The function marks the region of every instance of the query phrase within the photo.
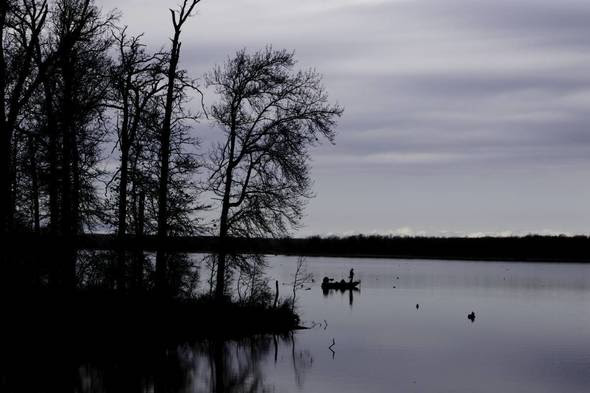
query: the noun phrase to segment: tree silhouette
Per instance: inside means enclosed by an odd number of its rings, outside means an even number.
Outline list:
[[[128,36],[126,26],[113,33],[119,55],[117,62],[111,72],[112,84],[111,95],[112,93],[111,105],[116,114],[117,145],[120,152],[120,164],[116,175],[118,179],[117,190],[117,235],[122,238],[127,233],[128,197],[130,193],[130,184],[135,177],[133,173],[128,173],[135,167],[130,164],[137,159],[132,155],[140,152],[133,148],[137,141],[142,139],[146,133],[156,98],[166,87],[163,83],[162,57],[147,53],[140,40],[140,36]]]
[[[168,235],[169,206],[168,201],[169,196],[170,176],[171,137],[175,121],[173,121],[174,112],[185,88],[193,85],[178,77],[178,68],[182,44],[180,40],[182,28],[193,12],[200,0],[184,0],[178,10],[170,10],[174,34],[171,40],[171,47],[168,61],[166,95],[164,103],[164,112],[160,136],[160,172],[158,192],[158,212],[157,235],[162,244]],[[161,248],[157,254],[156,268],[158,279],[158,286],[163,287],[166,273],[166,256]]]
[[[0,188],[3,202],[0,206],[0,230],[3,234],[13,229],[13,223],[16,206],[16,159],[18,147],[15,133],[19,131],[19,124],[25,114],[24,112],[41,81],[43,74],[35,65],[35,44],[39,39],[47,20],[48,8],[46,1],[22,0],[5,0],[0,3],[0,93],[2,100],[0,108]]]
[[[47,34],[47,46],[54,60],[46,78],[50,79],[51,89],[49,98],[55,113],[55,135],[57,147],[56,161],[59,208],[58,222],[51,224],[57,227],[60,235],[68,239],[67,247],[60,251],[63,255],[58,279],[64,287],[75,288],[76,251],[69,239],[91,228],[103,219],[103,207],[95,188],[103,170],[98,165],[101,159],[101,145],[105,140],[107,132],[105,125],[106,98],[110,87],[108,76],[111,63],[108,53],[112,44],[111,27],[116,18],[113,14],[103,15],[93,0],[57,0],[52,11],[49,30]]]
[[[334,137],[335,118],[341,115],[343,110],[340,106],[329,104],[327,94],[321,84],[321,76],[313,70],[293,72],[295,61],[293,53],[268,47],[250,55],[244,50],[239,51],[222,66],[216,67],[206,78],[207,87],[213,87],[220,100],[210,108],[210,116],[225,135],[225,141],[217,145],[211,155],[209,186],[211,191],[221,200],[221,212],[218,220],[220,247],[217,264],[216,299],[222,299],[225,289],[227,239],[231,236],[253,237],[258,236],[277,236],[286,234],[289,229],[297,224],[301,217],[304,199],[310,197],[309,158],[309,148],[319,142],[321,136],[332,142]]]

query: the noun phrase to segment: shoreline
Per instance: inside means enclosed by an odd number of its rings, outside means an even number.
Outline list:
[[[152,340],[177,341],[181,342],[199,339],[217,338],[224,339],[237,339],[260,335],[284,335],[302,329],[300,317],[284,303],[276,307],[254,304],[227,302],[220,304],[209,298],[183,299],[161,299],[148,295],[122,295],[108,291],[95,291],[81,290],[57,292],[42,290],[28,295],[12,305],[2,301],[5,319],[13,322],[7,328],[14,336],[74,338],[78,336],[91,336],[100,341],[107,341],[124,338],[133,341]]]
[[[357,236],[342,238],[286,238],[276,239],[254,238],[234,238],[224,245],[225,252],[231,253],[321,257],[446,260],[551,263],[590,263],[590,237],[584,236],[567,237],[563,236],[531,236],[522,237],[509,237],[457,238]],[[153,236],[138,238],[129,235],[122,239],[110,234],[87,234],[69,238],[54,237],[46,235],[22,234],[11,234],[7,240],[8,248],[18,252],[19,248],[28,248],[33,244],[40,248],[52,249],[69,247],[92,250],[141,250],[149,252],[161,249],[168,252],[187,253],[215,253],[219,249],[218,238],[210,236],[178,237],[168,238],[163,241]]]
[[[560,263],[583,264],[590,263],[590,259],[578,260],[552,259],[521,259],[514,258],[476,257],[465,257],[443,256],[399,255],[377,254],[315,254],[309,253],[305,254],[297,253],[278,253],[276,254],[265,254],[267,255],[296,256],[300,256],[316,258],[348,258],[371,259],[377,259],[381,260],[385,259],[400,260],[452,261],[479,262],[499,262],[522,263]]]

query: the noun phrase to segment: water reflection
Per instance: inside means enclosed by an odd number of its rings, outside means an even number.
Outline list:
[[[155,287],[155,255],[138,251],[93,251],[55,248],[51,250],[33,250],[4,256],[0,269],[1,291],[0,305],[5,319],[4,326],[9,328],[0,337],[0,391],[5,392],[159,392],[261,392],[276,391],[274,383],[267,380],[268,364],[280,362],[282,368],[288,358],[295,385],[302,387],[312,362],[310,353],[298,349],[296,334],[256,336],[231,340],[221,338],[196,340],[203,335],[188,333],[186,327],[173,325],[174,308],[170,313],[155,311],[136,299],[152,299]],[[201,281],[201,271],[209,268],[203,255],[171,254],[167,255],[166,299],[185,299],[197,297],[208,291],[206,270]],[[254,292],[251,278],[240,275],[236,279],[240,301]]]
[[[303,388],[306,374],[313,364],[313,360],[309,352],[298,350],[295,335],[282,336],[258,336],[240,340],[229,340],[215,339],[183,344],[174,347],[135,342],[97,347],[91,343],[87,345],[45,345],[39,342],[35,348],[28,346],[11,346],[10,351],[3,351],[1,357],[0,387],[3,392],[47,392],[51,391],[91,393],[125,392],[164,392],[168,393],[187,392],[219,393],[246,392],[265,392],[276,391],[276,387],[267,380],[268,362],[277,362],[279,357],[290,356],[294,380],[297,386]]]
[[[358,288],[336,289],[331,289],[323,287],[322,290],[323,296],[326,298],[335,294],[335,293],[339,293],[341,296],[347,293],[348,297],[349,306],[352,308],[354,301],[354,299],[355,293],[360,294],[360,289]]]
[[[74,338],[58,334],[34,338],[42,326],[31,326],[30,343],[6,334],[0,336],[0,392],[116,392],[334,392],[345,393],[403,391],[439,392],[443,391],[488,393],[499,392],[548,393],[558,391],[586,393],[590,384],[590,315],[587,311],[590,300],[590,265],[548,264],[470,263],[464,262],[368,260],[316,258],[308,264],[315,277],[332,276],[345,279],[352,266],[363,284],[362,291],[321,291],[319,281],[311,284],[311,291],[300,291],[297,306],[308,329],[289,336],[258,336],[243,340],[213,340],[182,342],[157,342],[158,334],[138,334],[133,337],[102,337],[100,329],[83,330]],[[78,256],[74,278],[80,287],[147,291],[152,284],[153,256],[146,254],[135,263],[127,258],[124,279],[118,282],[117,260],[93,254]],[[208,272],[198,256],[187,255],[178,259],[170,287],[178,294],[207,290]],[[270,260],[270,275],[274,281],[289,282],[297,265],[297,258],[275,257]],[[41,274],[36,286],[51,281],[50,276]],[[20,265],[19,272],[23,278],[33,269]],[[24,291],[16,287],[5,299]],[[44,272],[43,259],[35,269]],[[138,333],[148,328],[138,325]]]

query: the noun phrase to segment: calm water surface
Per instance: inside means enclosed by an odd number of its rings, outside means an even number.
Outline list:
[[[94,392],[253,392],[365,393],[380,392],[462,393],[533,392],[590,393],[590,265],[366,259],[307,258],[307,267],[316,280],[298,293],[298,309],[307,328],[285,337],[261,336],[239,341],[217,341],[193,342],[170,348],[154,348],[147,343],[123,345],[95,353],[81,342],[71,354],[26,352],[18,359],[1,364],[0,384],[15,392],[51,391]],[[297,257],[269,257],[271,278],[279,280],[281,296],[289,296]],[[347,278],[351,267],[362,282],[360,291],[323,293],[320,287],[322,277]],[[203,266],[200,280],[205,282],[207,274]],[[466,317],[472,310],[476,316],[473,322]]]
[[[534,392],[590,392],[590,266],[575,264],[538,264],[524,263],[308,258],[308,269],[316,278],[310,289],[299,292],[299,308],[307,325],[313,328],[294,334],[295,345],[285,342],[279,345],[276,363],[272,350],[262,364],[261,369],[267,386],[278,392]],[[360,292],[335,292],[324,297],[319,286],[322,276],[346,278],[351,267],[362,282]],[[291,279],[297,258],[273,257],[271,275],[286,283]],[[477,315],[473,323],[466,317],[472,310]],[[334,339],[333,353],[328,348]]]

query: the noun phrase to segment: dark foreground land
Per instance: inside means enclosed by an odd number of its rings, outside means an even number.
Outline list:
[[[7,392],[173,392],[187,391],[195,379],[212,392],[238,392],[242,383],[257,375],[258,355],[274,350],[276,355],[277,342],[293,339],[292,330],[296,322],[290,309],[282,307],[276,309],[236,304],[216,305],[203,299],[193,301],[163,300],[146,296],[136,297],[90,291],[79,291],[71,294],[41,293],[19,299],[13,296],[11,305],[2,302],[3,331],[0,337],[0,391]],[[238,375],[234,369],[230,351],[237,347],[246,355],[248,367]],[[210,372],[205,376],[195,373],[194,364],[207,364]]]
[[[279,341],[294,340],[293,331],[299,328],[299,319],[289,299],[274,297],[274,293],[262,292],[258,297],[214,299],[207,287],[207,277],[202,277],[188,256],[176,253],[167,253],[167,272],[163,283],[158,280],[154,267],[154,258],[141,251],[125,252],[121,250],[82,250],[71,247],[71,242],[43,239],[29,239],[28,243],[21,238],[5,245],[0,254],[0,314],[2,322],[0,341],[0,392],[104,392],[135,391],[176,392],[185,391],[199,375],[195,376],[194,364],[207,363],[212,377],[202,379],[208,391],[224,392],[235,391],[258,372],[258,354],[271,352],[274,343],[275,359]],[[237,375],[229,353],[235,348],[243,349],[248,367]]]
[[[154,258],[141,251],[107,250],[88,250],[78,249],[55,239],[50,242],[47,238],[24,242],[22,238],[6,245],[2,250],[0,268],[0,306],[4,333],[0,339],[23,341],[36,340],[45,342],[59,340],[70,342],[91,340],[106,345],[113,342],[136,342],[160,340],[167,345],[198,339],[215,337],[223,339],[246,337],[258,334],[286,334],[299,327],[299,319],[289,298],[281,297],[263,285],[251,296],[215,298],[209,288],[208,278],[186,254],[166,252],[167,266],[165,276],[156,274]]]
[[[300,322],[286,302],[275,307],[258,304],[232,303],[228,302],[220,304],[209,298],[186,299],[168,298],[163,299],[157,296],[120,294],[110,291],[86,290],[77,290],[69,293],[61,293],[48,291],[25,295],[19,294],[12,298],[13,302],[3,302],[4,337],[25,337],[29,340],[60,340],[66,342],[85,341],[90,338],[101,345],[108,345],[113,342],[142,342],[158,340],[167,345],[172,345],[191,340],[215,337],[225,339],[246,337],[258,334],[285,334],[297,328]]]
[[[368,257],[467,260],[533,261],[548,262],[590,262],[590,236],[531,236],[521,237],[503,237],[461,238],[358,236],[341,238],[335,237],[322,238],[318,237],[273,239],[232,239],[230,247],[233,252],[317,256]],[[96,249],[137,248],[151,250],[162,247],[172,251],[213,253],[218,246],[216,237],[180,237],[168,239],[165,243],[159,243],[155,237],[146,237],[142,239],[128,238],[122,243],[111,235],[83,235],[66,243],[74,243],[80,248]],[[59,239],[23,235],[19,235],[10,241],[19,244],[59,244]]]

